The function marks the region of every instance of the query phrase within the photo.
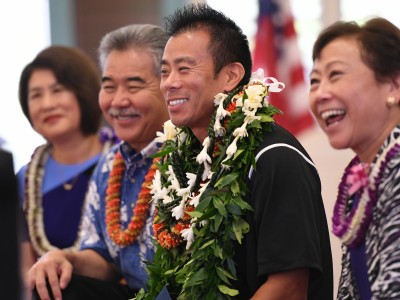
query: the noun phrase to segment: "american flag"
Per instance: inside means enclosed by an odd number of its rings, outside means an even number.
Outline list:
[[[309,128],[314,125],[314,120],[310,114],[308,102],[308,89],[304,77],[304,70],[301,62],[292,13],[291,13],[289,0],[259,0],[259,6],[258,27],[255,42],[255,47],[253,53],[254,69],[263,68],[265,72],[266,76],[271,76],[286,84],[286,88],[280,93],[271,93],[270,98],[271,103],[283,111],[284,115],[280,115],[275,118],[275,121],[296,136],[305,129]]]

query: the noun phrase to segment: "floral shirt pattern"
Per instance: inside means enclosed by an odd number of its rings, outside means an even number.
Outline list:
[[[87,204],[82,224],[81,241],[81,249],[90,249],[95,251],[99,254],[106,260],[115,264],[130,287],[134,290],[138,290],[143,287],[147,277],[147,274],[144,268],[145,262],[152,259],[154,255],[154,247],[152,237],[152,216],[154,212],[154,206],[150,208],[149,215],[142,233],[135,242],[130,245],[124,247],[120,247],[112,241],[108,235],[105,220],[105,203],[107,183],[114,159],[115,153],[120,150],[127,166],[125,172],[121,189],[121,220],[122,228],[125,229],[132,217],[132,208],[135,204],[143,182],[146,175],[152,163],[152,159],[147,156],[154,154],[158,149],[154,142],[138,153],[127,144],[123,143],[115,146],[106,154],[101,158],[89,184],[87,196]]]

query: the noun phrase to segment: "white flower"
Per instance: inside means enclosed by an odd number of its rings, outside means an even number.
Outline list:
[[[179,129],[178,136],[180,144],[183,144],[185,142],[187,135],[186,133],[180,130]]]
[[[214,102],[215,106],[221,105],[219,104],[221,103],[226,99],[228,95],[223,93],[218,93],[214,98]]]
[[[189,204],[195,206],[193,207],[197,207],[199,203],[200,199],[200,196],[202,195],[199,194],[191,198],[190,202],[189,203]]]
[[[225,135],[225,130],[221,125],[219,120],[217,118],[214,125],[214,129],[215,135],[216,137],[220,137]]]
[[[213,173],[212,171],[211,173],[211,165],[207,164],[204,164],[204,170],[202,176],[202,180],[204,181],[208,178],[210,178]]]
[[[164,186],[162,189],[157,191],[153,196],[153,200],[163,200],[161,201],[165,204],[170,202],[174,199],[169,195],[169,191]]]
[[[166,140],[175,140],[176,137],[179,132],[178,128],[170,121],[172,120],[168,120],[164,123],[163,128],[164,128],[163,132],[158,132],[156,133],[157,137],[155,139],[156,142],[164,143]]]
[[[234,136],[236,137],[236,136],[240,138],[247,137],[248,135],[247,128],[246,130],[247,124],[247,122],[244,122],[242,126],[238,128],[235,129],[233,133]]]
[[[243,110],[245,115],[245,123],[251,124],[254,120],[260,120],[261,118],[260,116],[256,116],[256,112],[254,109],[253,111],[247,110]]]
[[[236,107],[242,107],[243,105],[243,97],[238,95],[235,95],[233,98],[233,100],[236,100]]]
[[[176,190],[180,189],[179,181],[177,179],[174,173],[173,169],[171,165],[168,165],[168,171],[165,173],[170,176],[168,176],[168,181],[171,182],[170,188],[168,189],[173,190],[171,189]]]
[[[245,91],[248,97],[248,98],[244,100],[244,107],[248,109],[256,109],[262,107],[263,100],[266,94],[266,89],[264,86],[260,85],[252,85],[248,87],[247,87]]]
[[[175,217],[177,221],[178,220],[181,219],[184,215],[185,203],[186,201],[185,197],[182,197],[180,204],[172,209],[172,217]]]
[[[178,130],[176,126],[170,121],[172,120],[167,120],[164,124],[164,126],[163,126],[167,141],[168,140],[174,140],[179,131]]]
[[[154,195],[155,194],[160,190],[161,190],[161,175],[159,170],[157,169],[154,175],[151,187],[150,186],[151,190],[150,193]]]
[[[194,240],[194,232],[192,226],[188,227],[190,228],[183,229],[181,232],[181,237],[182,235],[183,239],[187,241],[186,248],[187,249],[189,249]]]
[[[203,148],[201,152],[200,152],[196,158],[196,162],[197,162],[200,164],[207,162],[211,164],[211,158],[208,154],[207,152],[209,145],[210,142],[209,137],[206,137],[204,141],[203,142]]]
[[[257,71],[252,73],[250,80],[250,82],[264,82],[265,77],[264,74],[264,70],[261,68],[260,67]]]
[[[190,192],[195,182],[196,178],[196,174],[190,173],[186,173],[186,177],[190,180],[187,181],[188,186],[186,188],[182,188],[177,190],[177,195],[180,196],[189,195]]]
[[[224,162],[228,160],[236,153],[237,149],[237,143],[238,137],[235,137],[235,138],[232,143],[228,146],[226,153],[226,158],[222,161]]]

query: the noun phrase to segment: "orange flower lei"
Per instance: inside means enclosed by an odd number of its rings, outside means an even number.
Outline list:
[[[178,221],[171,227],[167,226],[166,222],[160,222],[160,217],[157,215],[158,211],[155,211],[153,226],[153,231],[158,243],[164,248],[169,249],[179,246],[184,241],[181,235],[182,230],[189,228],[190,224],[191,216],[186,212],[193,212],[195,207],[189,204],[186,208],[183,218]]]
[[[157,167],[154,161],[145,177],[136,204],[133,209],[133,214],[130,222],[125,230],[121,230],[120,211],[120,203],[122,179],[126,168],[124,159],[119,151],[118,151],[115,156],[112,168],[108,182],[108,187],[106,193],[106,223],[107,231],[111,239],[118,245],[122,247],[132,244],[140,234],[147,218],[149,210],[151,197],[150,188]]]

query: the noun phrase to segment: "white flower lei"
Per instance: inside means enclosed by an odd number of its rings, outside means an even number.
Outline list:
[[[174,295],[183,300],[202,293],[209,288],[228,297],[237,295],[237,291],[230,288],[229,278],[233,280],[235,272],[232,268],[230,254],[219,248],[217,240],[207,240],[210,226],[219,226],[228,213],[229,222],[223,224],[232,230],[231,237],[222,237],[222,241],[235,240],[241,243],[242,236],[250,228],[241,216],[252,208],[243,200],[245,187],[241,177],[254,161],[252,155],[266,129],[263,124],[272,123],[274,114],[280,111],[270,105],[267,98],[269,92],[279,92],[284,88],[284,84],[271,77],[264,79],[264,72],[260,69],[250,78],[250,83],[243,88],[237,89],[229,95],[221,93],[215,96],[214,103],[217,108],[208,129],[208,135],[203,142],[200,153],[190,147],[196,143],[195,138],[188,128],[176,128],[169,120],[164,125],[164,133],[158,133],[157,141],[165,143],[159,154],[162,158],[159,167],[154,178],[151,191],[158,210],[154,223],[161,229],[154,229],[157,241],[160,232],[165,233],[165,227],[188,223],[186,215],[191,215],[190,224],[179,231],[179,237],[186,242],[185,249],[167,248],[161,244],[157,245],[156,257],[149,267],[149,282],[148,286],[150,290],[147,294],[143,291],[137,295],[137,299],[152,299],[158,294],[160,285],[173,281],[171,289],[182,288]],[[216,272],[204,273],[205,269],[200,265],[205,262],[201,253],[214,246],[217,252],[213,254],[221,265]],[[217,222],[206,217],[210,201],[213,207]],[[223,192],[226,187],[232,196],[214,196],[213,191]],[[227,204],[236,212],[229,211],[219,197],[224,197],[231,204]],[[170,240],[174,243],[174,236],[177,228],[172,227]],[[217,144],[221,147],[215,157],[213,151]],[[190,205],[196,208],[193,212],[184,210]],[[230,103],[237,106],[230,114],[229,107]],[[248,145],[251,130],[252,146]],[[241,157],[243,153],[249,154],[245,158]],[[217,279],[218,285],[212,280]],[[230,123],[226,125],[227,118]],[[234,200],[232,194],[236,194]],[[212,286],[206,286],[213,282]]]
[[[187,187],[183,188],[180,186],[172,167],[170,165],[167,174],[169,174],[167,187],[162,187],[160,171],[158,169],[154,178],[151,192],[153,195],[153,201],[161,200],[165,204],[169,203],[174,199],[176,194],[182,198],[179,205],[174,207],[171,211],[171,215],[178,220],[183,218],[185,205],[190,199],[190,204],[197,207],[200,197],[206,189],[213,174],[211,171],[212,159],[208,153],[210,138],[206,137],[202,144],[203,148],[196,158],[196,163],[204,165],[202,180],[207,182],[202,184],[198,192],[192,191],[196,178],[196,174],[190,173],[186,173],[187,180]],[[259,120],[262,118],[256,115],[259,108],[270,106],[267,100],[268,92],[280,92],[285,88],[285,84],[272,77],[264,78],[264,71],[260,68],[257,72],[253,73],[249,84],[244,91],[247,95],[247,99],[243,100],[243,95],[234,97],[236,101],[236,106],[242,108],[242,111],[245,115],[244,123],[233,132],[234,139],[227,149],[225,157],[221,164],[222,168],[229,169],[232,163],[228,161],[236,154],[238,140],[248,136],[247,127],[255,120]],[[164,132],[157,132],[158,137],[155,141],[164,142],[168,140],[172,141],[179,146],[185,141],[186,135],[182,135],[182,130],[177,127],[169,120],[164,123]],[[229,95],[220,93],[215,96],[214,103],[217,107],[216,116],[213,128],[216,137],[226,135],[220,121],[231,114],[223,107],[223,102]],[[192,218],[190,229],[184,230],[181,234],[187,242],[186,248],[188,249],[194,240],[193,229],[196,218]]]
[[[49,150],[52,146],[49,144],[45,144],[38,147],[35,151],[28,166],[26,173],[25,194],[24,208],[26,216],[30,241],[37,255],[42,256],[48,251],[58,249],[58,248],[52,245],[47,238],[44,227],[43,219],[42,192],[42,186],[44,174],[44,167],[50,155]],[[73,245],[65,249],[74,251],[78,250],[80,246],[80,241],[81,227],[83,219],[83,213],[78,228],[77,237]],[[108,140],[103,145],[103,153],[109,149],[114,141]],[[86,205],[86,196],[82,206],[82,211]]]

